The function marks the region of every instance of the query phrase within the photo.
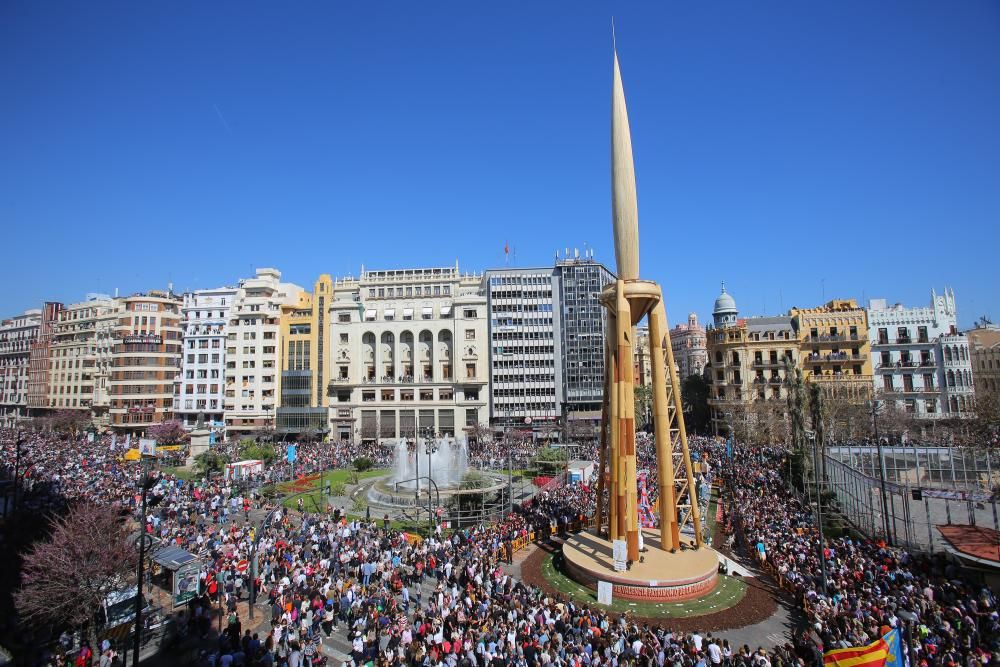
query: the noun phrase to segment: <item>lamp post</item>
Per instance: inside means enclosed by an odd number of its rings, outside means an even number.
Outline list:
[[[251,568],[249,604],[249,616],[250,620],[254,620],[254,609],[256,601],[256,579],[258,571],[258,549],[260,541],[265,531],[268,528],[273,517],[278,508],[275,508],[270,511],[263,521],[259,530],[254,539],[251,552],[250,563]]]
[[[142,588],[144,572],[144,561],[147,541],[151,538],[147,536],[145,529],[147,510],[159,503],[160,497],[154,497],[151,506],[147,502],[148,491],[157,483],[158,479],[149,475],[146,460],[140,462],[142,473],[140,478],[141,498],[141,513],[139,523],[139,550],[137,566],[137,580],[136,585],[137,589],[134,610],[135,615],[134,626],[133,649],[132,663],[133,667],[138,667],[142,628]]]
[[[884,529],[887,543],[889,546],[893,546],[893,541],[890,527],[884,465],[884,458],[880,438],[878,432],[877,417],[881,412],[883,408],[882,400],[871,400],[869,403],[872,418],[874,435],[879,463],[879,474],[880,490]]]
[[[813,455],[813,473],[815,485],[817,502],[817,525],[819,533],[819,544],[818,546],[823,594],[827,596],[827,577],[824,547],[825,542],[823,526],[822,509],[822,498],[818,465],[818,457],[816,432],[812,430],[807,430],[804,434],[810,441],[812,445]]]
[[[438,451],[438,446],[435,434],[429,433],[430,437],[425,437],[425,451],[427,455],[427,464],[428,468],[427,473],[428,480],[432,480],[432,455]],[[432,500],[430,492],[430,485],[428,485],[428,503],[427,501],[428,511],[429,526],[428,539],[433,531],[434,518],[432,507]]]
[[[19,428],[16,434],[16,441],[15,464],[13,486],[13,495],[11,503],[12,509],[12,514],[16,514],[17,509],[20,474],[20,464],[22,444],[22,434]],[[6,514],[6,502],[5,504],[5,516]]]

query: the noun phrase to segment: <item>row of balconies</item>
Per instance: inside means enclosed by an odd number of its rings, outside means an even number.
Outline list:
[[[891,341],[889,338],[879,338],[871,344],[879,346],[892,345],[927,344],[932,342],[928,337],[920,336],[916,338],[909,336],[900,336]]]
[[[857,334],[828,334],[824,335],[819,335],[814,337],[810,336],[805,336],[802,340],[802,344],[820,344],[837,342],[864,341],[863,337]]]
[[[917,368],[936,368],[936,363],[932,360],[919,361],[913,360],[901,360],[893,362],[879,364],[875,369],[881,372],[893,372],[901,370]]]
[[[844,362],[847,361],[864,361],[868,355],[858,354],[850,354],[843,352],[835,352],[837,353],[819,354],[811,354],[801,358],[804,363]]]

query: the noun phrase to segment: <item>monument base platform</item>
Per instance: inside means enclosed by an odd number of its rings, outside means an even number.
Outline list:
[[[651,602],[678,602],[702,597],[714,589],[718,580],[719,559],[716,552],[708,546],[697,550],[687,547],[672,553],[661,550],[658,532],[642,531],[646,551],[641,553],[643,562],[634,562],[630,569],[620,572],[614,571],[611,542],[590,532],[583,532],[569,537],[564,543],[562,549],[565,571],[571,578],[597,591],[597,581],[611,582],[613,597]]]

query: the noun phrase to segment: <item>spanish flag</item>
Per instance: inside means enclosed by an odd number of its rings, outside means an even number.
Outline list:
[[[884,667],[889,656],[889,646],[885,639],[880,639],[865,647],[855,648],[835,649],[824,653],[824,667]]]

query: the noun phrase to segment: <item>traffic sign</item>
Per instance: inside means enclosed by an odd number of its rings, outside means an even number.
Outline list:
[[[236,569],[240,572],[246,572],[249,568],[249,561],[245,559],[239,561],[236,565]]]

